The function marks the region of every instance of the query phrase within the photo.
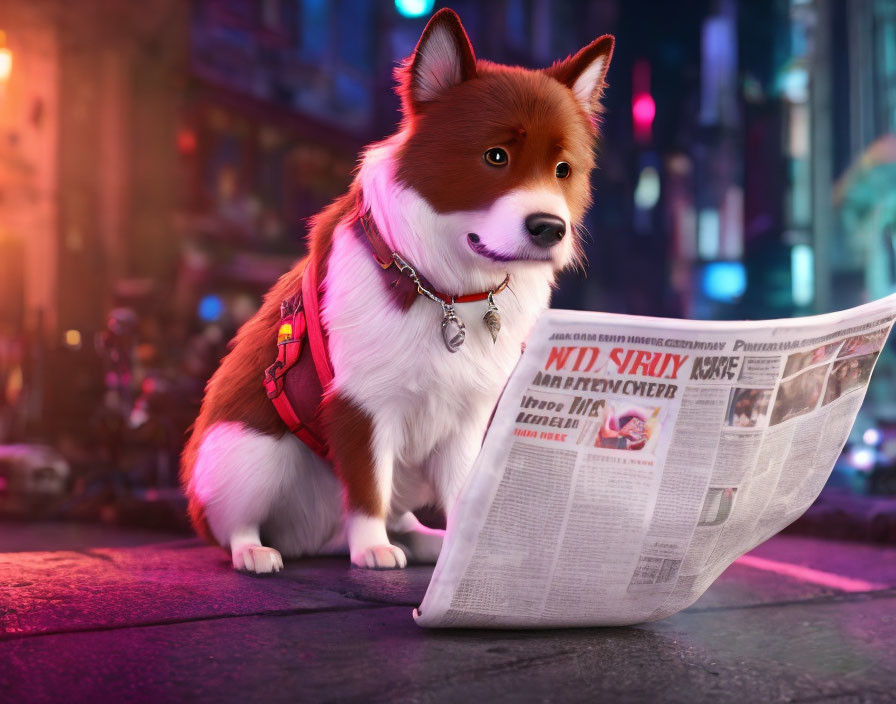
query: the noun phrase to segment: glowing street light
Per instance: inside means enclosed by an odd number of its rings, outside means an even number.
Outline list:
[[[869,448],[862,447],[852,450],[850,454],[850,460],[853,467],[857,470],[865,472],[871,471],[875,465],[875,451]]]
[[[6,39],[4,31],[0,31],[0,86],[6,83],[11,75],[13,59],[12,51],[6,46]]]
[[[873,447],[878,445],[881,440],[881,432],[876,428],[872,427],[865,430],[862,437],[864,443]]]

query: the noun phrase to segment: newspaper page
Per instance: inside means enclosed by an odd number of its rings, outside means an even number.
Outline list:
[[[539,627],[627,625],[664,618],[692,604],[733,561],[797,519],[818,496],[848,438],[877,359],[896,316],[896,295],[846,311],[807,318],[749,322],[686,321],[550,309],[539,319],[500,400],[481,451],[449,520],[444,546],[422,604],[413,615],[425,627]]]

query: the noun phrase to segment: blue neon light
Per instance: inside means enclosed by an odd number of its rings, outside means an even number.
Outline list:
[[[744,265],[740,262],[718,261],[708,263],[703,270],[701,285],[704,295],[713,300],[723,302],[732,302],[742,296],[746,289],[747,281]]]
[[[223,313],[224,309],[224,305],[222,301],[218,296],[212,295],[208,295],[201,299],[198,308],[199,317],[204,321],[209,322],[217,321]]]

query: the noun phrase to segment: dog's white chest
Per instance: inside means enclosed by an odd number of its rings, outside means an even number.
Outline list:
[[[376,427],[387,428],[395,435],[393,445],[397,460],[409,465],[420,464],[441,441],[460,431],[466,422],[481,422],[495,403],[520,354],[521,344],[547,299],[548,290],[517,293],[509,289],[494,297],[501,314],[502,328],[494,342],[483,318],[489,308],[487,300],[456,305],[456,314],[465,324],[465,341],[454,354],[445,345],[442,332],[443,310],[439,304],[421,296],[408,311],[401,311],[383,285],[380,273],[366,245],[347,231],[335,240],[328,268],[324,299],[324,317],[330,333],[330,349],[335,371],[334,386],[364,408],[373,417]]]

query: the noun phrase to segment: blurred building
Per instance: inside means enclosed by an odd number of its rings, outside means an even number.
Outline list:
[[[836,219],[831,235],[830,249],[831,275],[823,284],[829,287],[837,308],[841,303],[880,297],[896,290],[896,132],[896,3],[884,0],[859,0],[853,3],[830,3],[824,20],[831,30],[830,54],[847,54],[846,63],[832,58],[830,72],[831,93],[829,99],[833,136],[831,170],[835,180],[834,201]]]
[[[103,392],[101,365],[93,343],[112,308],[125,306],[138,314],[136,366],[177,366],[199,336],[215,349],[255,310],[265,289],[302,254],[306,220],[347,187],[361,147],[392,132],[400,118],[391,71],[412,50],[429,15],[445,3],[459,11],[480,58],[543,67],[610,31],[618,36],[605,102],[599,167],[594,176],[595,205],[586,220],[588,269],[565,274],[554,305],[642,314],[699,317],[776,317],[839,308],[887,293],[896,285],[893,172],[896,95],[896,3],[890,0],[696,0],[685,5],[657,0],[516,0],[436,2],[429,0],[78,0],[6,0],[0,7],[0,30],[14,61],[6,79],[0,76],[0,386],[12,388],[32,419],[82,421]]]
[[[734,152],[741,174],[736,180],[742,190],[743,216],[730,224],[742,228],[743,256],[733,251],[718,257],[734,273],[738,259],[743,267],[743,292],[726,302],[705,289],[693,297],[698,317],[776,317],[846,308],[896,291],[892,233],[896,170],[892,169],[896,120],[896,4],[890,0],[761,0],[749,3],[720,3],[716,6],[737,25],[738,67],[728,77],[740,106],[736,129],[741,144]],[[714,225],[715,216],[705,220],[697,210],[697,238],[703,242],[704,225]],[[705,23],[703,73],[716,64],[707,56]],[[697,256],[702,269],[717,257]]]
[[[170,218],[178,187],[175,156],[170,147],[184,80],[177,69],[185,64],[188,8],[173,0],[152,0],[138,4],[125,2],[36,0],[29,2],[5,2],[0,9],[0,22],[13,62],[0,99],[0,237],[4,274],[0,336],[25,338],[24,404],[32,421],[48,423],[68,417],[77,426],[87,416],[99,389],[93,339],[118,293],[164,285],[164,274],[176,256],[177,245],[170,236]]]

